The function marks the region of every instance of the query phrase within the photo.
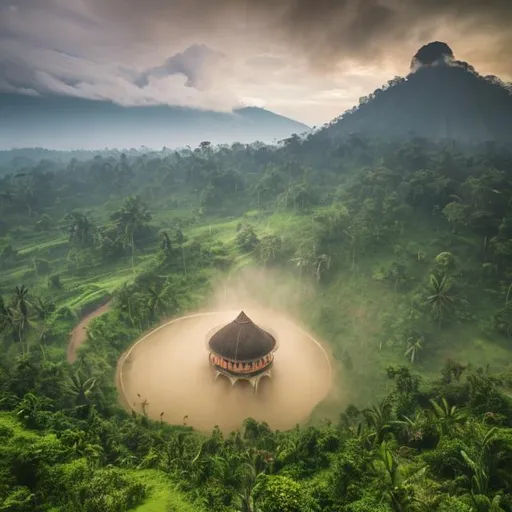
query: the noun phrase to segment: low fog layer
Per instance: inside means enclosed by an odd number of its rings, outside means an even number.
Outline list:
[[[16,95],[0,95],[0,149],[28,147],[39,147],[66,150],[76,149],[127,148],[145,146],[149,148],[196,146],[202,141],[208,140],[215,144],[238,141],[249,143],[257,140],[268,143],[285,138],[295,132],[299,133],[309,130],[307,126],[289,119],[255,107],[240,109],[233,112],[216,112],[167,106],[123,107],[112,103],[54,96],[47,98]]]

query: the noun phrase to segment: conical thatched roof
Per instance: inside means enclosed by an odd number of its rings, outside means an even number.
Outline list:
[[[235,320],[226,325],[213,334],[208,343],[210,350],[217,355],[233,361],[250,361],[259,359],[271,353],[276,348],[277,343],[274,337],[269,333],[259,327],[242,311]]]

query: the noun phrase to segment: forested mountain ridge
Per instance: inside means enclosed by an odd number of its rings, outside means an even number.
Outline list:
[[[261,108],[247,107],[236,109],[232,112],[219,112],[163,105],[139,106],[122,106],[112,102],[54,95],[40,96],[0,93],[0,149],[35,147],[66,150],[81,149],[126,148],[146,146],[151,148],[196,146],[203,140],[209,140],[214,143],[251,142],[259,140],[269,143],[289,136],[293,133],[303,133],[310,129],[306,125]]]
[[[504,145],[512,143],[512,87],[493,76],[482,76],[468,63],[455,60],[452,50],[444,43],[435,42],[421,48],[412,59],[411,72],[404,78],[397,77],[368,96],[361,98],[359,105],[344,113],[327,128],[330,135],[336,137],[356,133],[372,136],[405,140],[412,136],[423,137],[433,140],[455,140],[466,143],[480,143],[490,141]]]

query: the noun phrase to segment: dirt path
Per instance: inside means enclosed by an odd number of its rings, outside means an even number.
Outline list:
[[[92,320],[97,317],[100,316],[110,310],[111,304],[107,303],[84,317],[81,320],[73,330],[71,334],[67,352],[67,359],[68,363],[73,363],[76,361],[78,349],[87,339],[87,327]]]

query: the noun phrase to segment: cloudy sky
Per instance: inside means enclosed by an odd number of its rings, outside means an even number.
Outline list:
[[[412,56],[421,45],[433,40],[443,40],[451,46],[457,59],[469,61],[483,74],[495,74],[506,80],[512,80],[512,0],[137,0],[0,0],[0,91],[17,91],[29,94],[57,93],[99,99],[109,99],[124,104],[164,103],[227,111],[239,105],[258,105],[312,125],[324,123],[357,103],[358,99],[395,76],[407,74]]]

